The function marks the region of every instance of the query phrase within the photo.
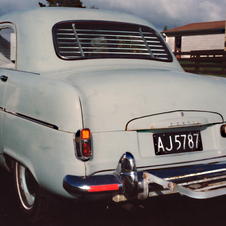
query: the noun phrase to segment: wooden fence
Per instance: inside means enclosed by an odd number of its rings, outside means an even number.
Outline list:
[[[184,70],[188,72],[201,74],[218,75],[225,75],[226,77],[226,51],[222,50],[203,50],[201,51],[180,52],[178,52],[174,53]]]

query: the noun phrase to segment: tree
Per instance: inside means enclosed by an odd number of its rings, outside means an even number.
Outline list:
[[[41,7],[45,7],[46,5],[40,2],[39,3],[40,8]]]
[[[89,7],[91,8],[89,9],[100,9],[94,5],[93,5]]]
[[[79,0],[46,0],[49,7],[72,7],[87,8],[81,5],[84,4]],[[39,2],[40,7],[45,7],[46,5],[42,3]]]

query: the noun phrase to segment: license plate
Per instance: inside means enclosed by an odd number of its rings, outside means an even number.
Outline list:
[[[200,131],[191,131],[189,132],[177,132],[163,133],[159,133],[153,134],[154,144],[155,154],[158,155],[170,154],[184,152],[201,151],[203,150],[202,143],[201,135]]]

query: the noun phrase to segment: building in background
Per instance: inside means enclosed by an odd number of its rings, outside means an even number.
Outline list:
[[[226,33],[225,34],[226,21],[216,21],[214,22],[192,23],[183,26],[168,30],[164,31],[164,36],[166,37],[166,41],[170,47],[173,52],[188,52],[196,50],[221,50],[225,49]]]

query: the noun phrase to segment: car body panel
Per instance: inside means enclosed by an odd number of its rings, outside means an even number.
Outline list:
[[[76,132],[78,128],[82,128],[82,115],[80,105],[80,101],[75,88],[69,84],[65,82],[53,79],[45,78],[38,74],[16,71],[8,70],[4,70],[3,73],[8,76],[8,80],[5,86],[5,99],[3,107],[8,110],[14,112],[21,114],[28,117],[55,125],[61,130],[69,132]],[[69,122],[71,121],[75,122],[72,124]],[[48,108],[44,107],[48,105]],[[67,117],[63,116],[67,115]]]
[[[199,164],[202,163],[216,162],[226,157],[225,138],[219,137],[220,125],[216,125],[214,126],[196,127],[192,129],[201,130],[203,146],[204,150],[199,152],[182,153],[165,155],[163,156],[156,156],[154,151],[153,134],[156,133],[163,132],[164,130],[141,131],[137,132],[136,131],[122,132],[109,133],[105,132],[101,133],[94,133],[93,136],[95,142],[93,148],[96,155],[91,161],[87,162],[87,170],[88,174],[92,174],[96,168],[96,173],[100,173],[105,170],[114,171],[115,167],[115,164],[118,160],[118,155],[120,155],[124,150],[133,153],[136,163],[137,169],[141,171],[148,169],[158,169],[168,167]],[[190,131],[191,129],[179,128],[173,131]],[[107,162],[100,164],[100,157]],[[116,147],[117,143],[122,144],[117,148]],[[114,143],[111,142],[113,137]],[[109,152],[104,151],[107,149]],[[120,154],[118,154],[119,150]]]
[[[70,133],[66,133],[43,126],[7,113],[5,113],[4,118],[3,127],[4,153],[10,156],[24,165],[29,168],[39,184],[46,189],[52,192],[63,196],[70,197],[62,187],[62,182],[65,175],[69,173],[84,176],[85,174],[85,170],[84,163],[76,160],[74,149],[74,134]]]
[[[125,130],[127,123],[132,119],[176,110],[211,111],[219,113],[225,118],[225,106],[221,104],[216,105],[216,101],[220,103],[224,101],[225,83],[224,79],[218,81],[207,77],[190,74],[164,70],[154,70],[142,69],[138,70],[132,69],[127,70],[99,71],[87,74],[81,74],[75,77],[72,75],[66,79],[77,86],[83,107],[84,113],[84,126],[92,129],[92,131],[110,131]],[[115,123],[111,123],[113,119]],[[144,84],[143,80],[147,81]]]

